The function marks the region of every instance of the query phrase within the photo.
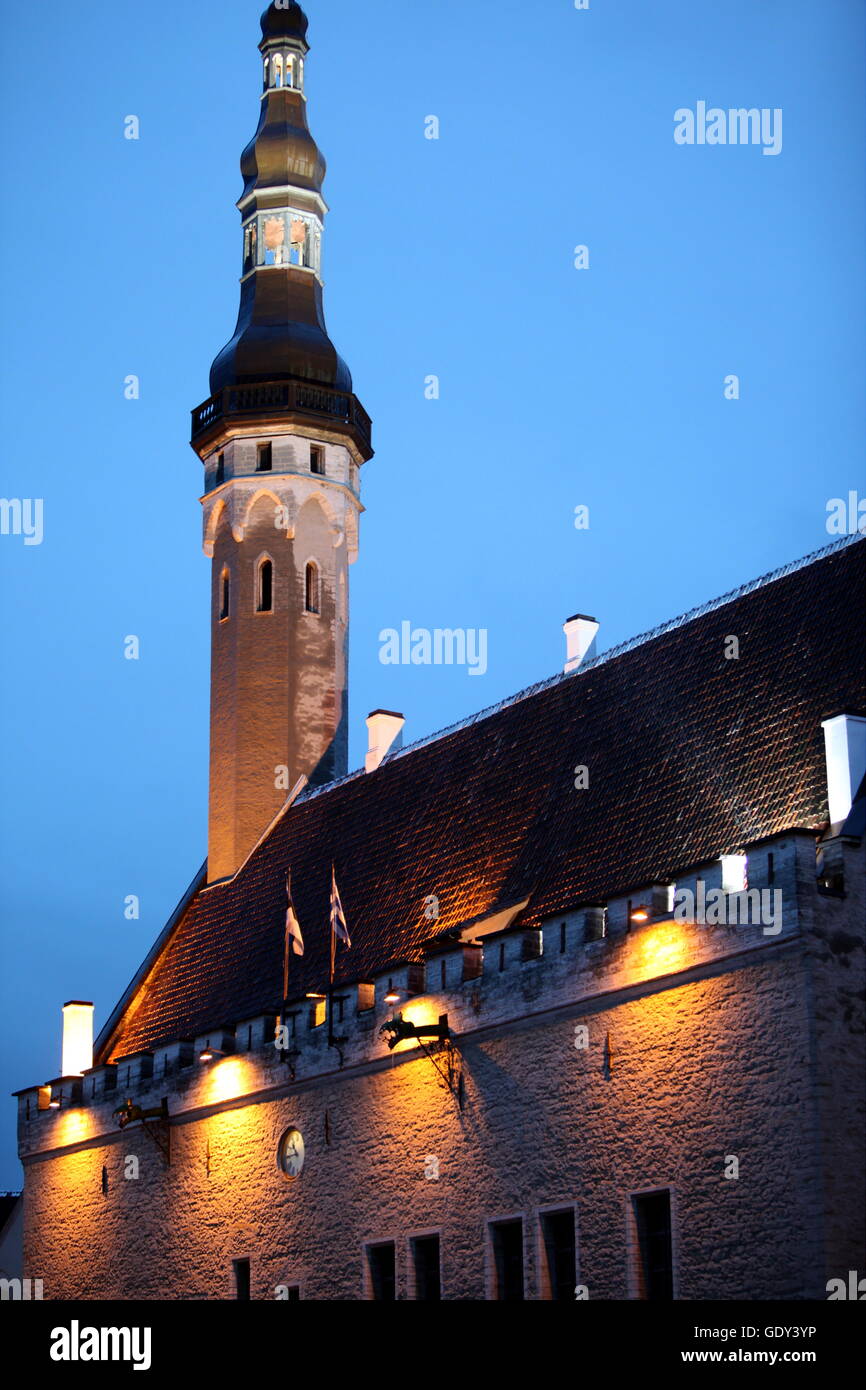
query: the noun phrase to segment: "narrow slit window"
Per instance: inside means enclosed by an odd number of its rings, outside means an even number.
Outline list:
[[[230,612],[230,577],[228,569],[224,568],[221,575],[220,584],[220,621],[228,619]]]
[[[265,443],[260,443],[257,447],[257,471],[264,472],[268,472],[272,471],[272,445],[269,441]]]
[[[268,559],[263,559],[258,566],[257,597],[257,602],[256,606],[257,612],[264,613],[273,612],[273,563]]]
[[[573,1208],[560,1211],[544,1213],[541,1218],[543,1266],[547,1295],[550,1300],[574,1302],[577,1275],[576,1256],[575,1219]]]
[[[493,1259],[495,1284],[494,1299],[498,1301],[519,1301],[525,1298],[524,1282],[523,1221],[519,1218],[492,1224],[490,1229]]]
[[[412,1239],[412,1252],[415,1282],[415,1298],[419,1301],[441,1301],[440,1240],[438,1234]]]
[[[671,1301],[673,1297],[673,1270],[670,1191],[665,1190],[633,1197],[633,1203],[638,1249],[639,1298],[652,1301]]]
[[[371,1296],[374,1301],[396,1301],[396,1254],[395,1245],[391,1242],[368,1246],[367,1253]]]
[[[234,1260],[233,1265],[236,1299],[242,1301],[249,1301],[251,1297],[250,1286],[250,1260],[247,1258]]]
[[[319,575],[317,565],[313,562],[309,562],[306,567],[305,578],[305,608],[308,613],[318,614],[320,610],[319,589]]]
[[[215,478],[216,484],[218,487],[224,482],[225,472],[225,455],[221,452],[217,458]]]
[[[312,473],[320,475],[324,475],[325,471],[325,459],[324,448],[320,445],[311,445],[310,452],[310,468]]]

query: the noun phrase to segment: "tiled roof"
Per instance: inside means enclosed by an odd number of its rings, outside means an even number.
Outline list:
[[[379,973],[397,959],[419,958],[430,935],[529,897],[521,922],[531,924],[581,904],[602,902],[791,828],[822,830],[828,819],[821,719],[842,711],[865,714],[866,541],[852,537],[590,662],[577,672],[547,681],[462,724],[391,756],[374,774],[356,774],[298,799],[232,882],[196,890],[134,999],[102,1041],[102,1056],[117,1056],[263,1013],[281,997],[286,868],[291,868],[294,900],[307,951],[292,962],[292,995],[327,983],[330,872],[333,860],[354,946],[338,957],[337,983]],[[589,768],[589,788],[574,789],[576,766]],[[739,640],[739,659],[725,659],[726,637]],[[425,901],[438,899],[439,922],[427,920]]]

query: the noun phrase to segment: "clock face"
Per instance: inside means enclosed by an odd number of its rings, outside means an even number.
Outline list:
[[[297,1178],[300,1174],[304,1165],[305,1151],[303,1136],[297,1128],[289,1128],[280,1141],[278,1152],[278,1163],[285,1176],[289,1178]]]

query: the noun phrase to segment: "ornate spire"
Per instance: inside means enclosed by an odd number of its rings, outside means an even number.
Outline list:
[[[244,392],[242,410],[255,409],[258,402],[291,415],[308,407],[351,435],[363,457],[370,457],[369,420],[354,396],[351,374],[330,340],[325,324],[322,273],[324,218],[328,208],[321,194],[326,164],[307,126],[305,74],[307,18],[294,1],[285,5],[271,4],[262,16],[263,89],[258,130],[240,159],[244,185],[239,203],[243,240],[240,307],[234,335],[213,361],[210,376],[211,400],[193,413],[193,444],[201,453],[202,435],[241,399],[236,392],[228,402],[224,394],[234,388],[263,388],[258,392]],[[313,394],[302,383],[325,389]]]

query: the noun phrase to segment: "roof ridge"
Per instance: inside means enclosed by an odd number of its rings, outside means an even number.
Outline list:
[[[560,672],[532,684],[450,725],[426,735],[386,755],[382,762],[383,766],[476,723],[558,684],[575,678],[726,605],[865,539],[859,532],[836,538],[827,545],[800,558],[789,562],[716,598],[705,602],[636,636],[625,640],[568,672]],[[298,797],[295,804],[301,804],[346,783],[367,775],[362,767],[326,784],[309,788]]]

